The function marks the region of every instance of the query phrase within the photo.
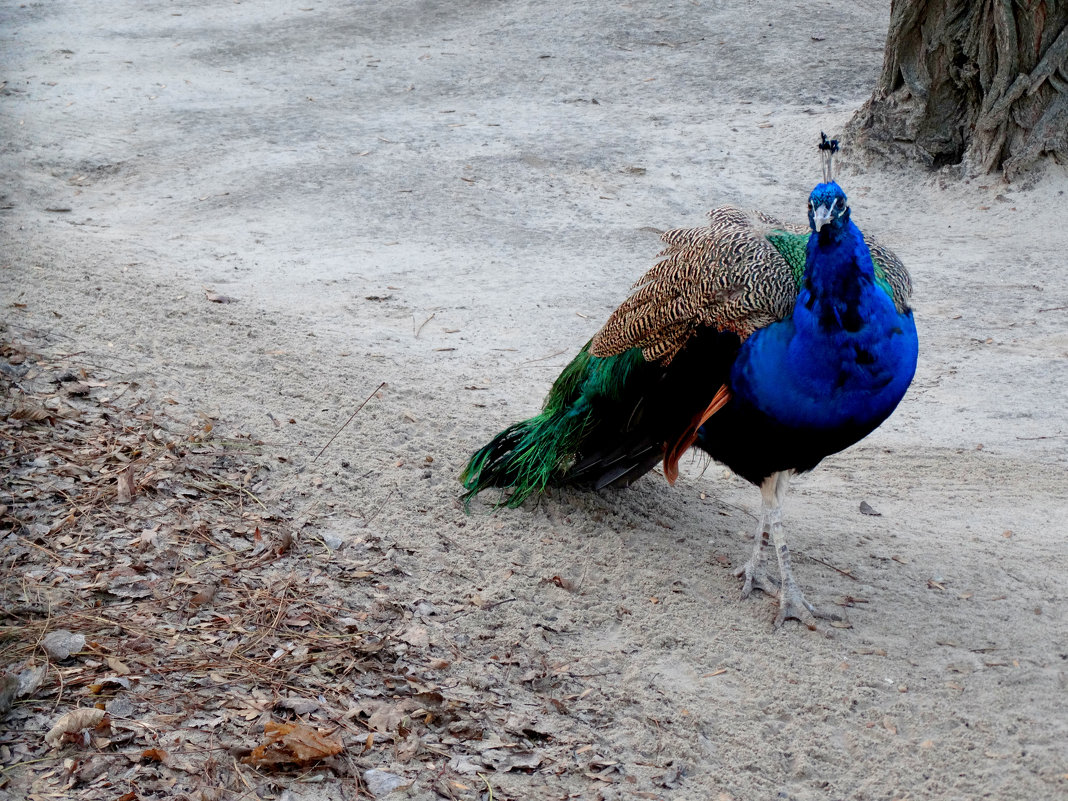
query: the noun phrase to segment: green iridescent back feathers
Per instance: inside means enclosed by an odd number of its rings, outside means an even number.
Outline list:
[[[599,404],[619,402],[633,368],[646,362],[668,365],[702,325],[736,333],[741,339],[791,313],[804,273],[808,228],[789,226],[761,212],[747,213],[730,206],[711,210],[709,226],[669,231],[661,237],[667,245],[658,262],[635,285],[631,294],[554,382],[539,415],[508,427],[473,455],[462,475],[465,505],[478,492],[494,486],[506,490],[499,504],[514,507],[551,484],[564,480],[579,454],[584,440],[597,424]],[[873,259],[877,281],[894,299],[899,310],[907,310],[912,289],[907,271],[893,253],[866,237]]]
[[[911,280],[904,267],[893,253],[872,239],[865,237],[865,241],[871,251],[876,281],[894,300],[899,311],[905,311],[908,307],[908,300],[911,296]],[[799,288],[804,273],[808,232],[800,233],[781,230],[771,230],[766,235],[790,266]]]
[[[499,502],[510,507],[519,506],[526,498],[543,490],[551,483],[562,476],[573,461],[584,437],[595,420],[597,403],[617,401],[633,366],[642,361],[641,353],[637,348],[607,359],[591,356],[588,343],[555,381],[539,415],[511,426],[474,454],[461,476],[466,491],[463,496],[465,506],[475,494],[491,486],[510,487],[512,491]]]

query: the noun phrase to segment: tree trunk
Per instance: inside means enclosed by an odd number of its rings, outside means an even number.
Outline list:
[[[1028,170],[1044,153],[1068,164],[1068,0],[893,0],[882,74],[875,92],[848,125],[849,138],[859,148],[883,154],[904,153],[935,168],[962,163],[969,171],[988,172],[1001,169],[1010,180]]]

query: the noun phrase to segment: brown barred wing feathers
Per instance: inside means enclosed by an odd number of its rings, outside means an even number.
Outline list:
[[[908,271],[898,257],[893,252],[870,237],[865,236],[865,242],[868,246],[872,256],[877,278],[883,278],[890,289],[898,312],[905,313],[911,308],[910,304],[912,293],[912,281]]]
[[[680,352],[695,331],[702,326],[734,332],[743,340],[754,331],[790,314],[798,290],[790,266],[765,235],[765,230],[779,225],[774,219],[761,214],[750,214],[729,206],[711,210],[709,226],[670,231],[661,236],[666,245],[659,262],[647,272],[594,338],[590,353],[601,357],[619,354],[631,348],[640,348],[646,361],[667,364]]]

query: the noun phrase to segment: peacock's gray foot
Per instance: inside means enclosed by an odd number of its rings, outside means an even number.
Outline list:
[[[790,557],[781,520],[781,505],[788,486],[790,472],[784,470],[769,477],[761,484],[762,502],[761,517],[750,559],[734,573],[737,577],[745,576],[741,596],[746,599],[754,588],[779,598],[779,608],[774,627],[779,628],[788,619],[797,620],[812,630],[818,630],[817,619],[836,621],[845,620],[839,612],[820,609],[811,604],[804,596],[793,575]],[[770,535],[778,561],[781,579],[777,580],[768,573],[762,550]]]
[[[780,580],[769,572],[763,550],[775,525],[781,526],[781,497],[785,492],[789,477],[789,473],[777,473],[765,480],[761,487],[763,503],[750,558],[746,563],[734,572],[735,577],[744,577],[741,595],[743,599],[748,598],[754,589],[773,597],[780,597]]]
[[[844,616],[837,612],[823,609],[812,605],[805,597],[791,576],[784,589],[780,591],[780,608],[774,623],[776,628],[781,627],[786,620],[791,619],[797,620],[811,630],[819,630],[817,619],[836,621],[844,621]]]
[[[770,596],[778,596],[780,589],[780,581],[767,570],[767,561],[763,555],[763,547],[766,543],[768,538],[768,532],[763,530],[763,521],[757,531],[753,552],[749,560],[743,565],[733,572],[736,577],[744,577],[740,598],[745,599],[749,597],[753,590],[758,590]]]
[[[772,528],[772,538],[779,563],[782,580],[782,586],[779,597],[780,606],[774,627],[779,628],[788,619],[796,619],[811,630],[819,630],[816,619],[841,621],[845,618],[838,612],[824,610],[814,606],[805,598],[793,575],[789,551],[785,541],[785,536],[780,523]]]

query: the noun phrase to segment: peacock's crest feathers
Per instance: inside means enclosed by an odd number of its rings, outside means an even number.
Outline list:
[[[661,238],[667,244],[660,261],[635,284],[632,293],[613,314],[593,339],[589,350],[594,356],[607,357],[638,347],[647,361],[669,364],[699,327],[709,325],[720,331],[733,331],[743,340],[756,330],[788,316],[793,308],[805,268],[808,228],[788,225],[762,212],[748,213],[727,205],[709,211],[710,223],[704,227],[667,231]],[[906,269],[892,252],[865,236],[873,258],[876,279],[894,299],[899,311],[908,311],[912,284]]]

